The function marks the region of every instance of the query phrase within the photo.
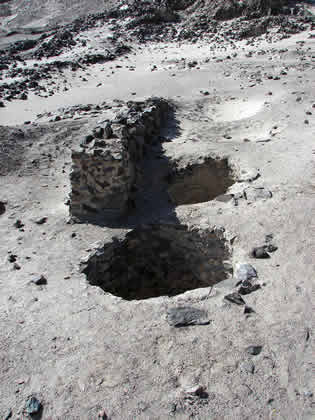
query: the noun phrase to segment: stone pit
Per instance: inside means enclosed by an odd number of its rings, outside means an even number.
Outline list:
[[[230,251],[222,231],[218,230],[210,230],[190,229],[185,225],[158,224],[142,226],[127,233],[123,239],[116,239],[97,250],[83,264],[82,269],[91,285],[97,286],[109,293],[127,300],[139,300],[163,296],[174,296],[194,289],[210,287],[229,277],[231,270],[229,262]]]
[[[168,190],[169,195],[175,205],[186,205],[207,202],[214,199],[219,196],[225,194],[229,187],[234,184],[235,181],[233,172],[226,158],[221,159],[219,158],[207,158],[204,162],[190,165],[174,171]]]

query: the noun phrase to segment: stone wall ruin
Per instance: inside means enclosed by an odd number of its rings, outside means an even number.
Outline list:
[[[70,209],[71,215],[79,219],[95,217],[118,217],[126,213],[132,201],[132,189],[140,174],[140,166],[149,146],[159,141],[160,130],[171,108],[168,102],[159,98],[153,98],[143,102],[128,102],[126,109],[120,112],[114,120],[105,122],[95,127],[90,135],[85,137],[78,150],[72,150],[72,171],[70,176],[71,184]]]

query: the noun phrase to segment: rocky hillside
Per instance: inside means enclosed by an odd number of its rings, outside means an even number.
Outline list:
[[[303,2],[299,1],[285,0],[227,0],[223,2],[219,0],[155,0],[137,1],[131,0],[127,1],[103,0],[50,0],[46,2],[39,0],[0,0],[0,21],[4,28],[18,28],[25,27],[41,28],[52,25],[68,23],[78,17],[102,12],[111,8],[115,8],[118,10],[125,10],[129,7],[140,9],[149,7],[166,9],[178,12],[185,10],[190,14],[197,11],[205,13],[209,16],[219,20],[229,19],[242,16],[246,16],[259,17],[272,14],[289,13],[289,8]]]
[[[90,13],[97,13],[104,10],[105,6],[110,6],[113,1],[95,0],[51,0],[47,1],[37,0],[0,0],[0,18],[2,15],[2,24],[10,28],[25,27],[37,27],[42,28],[51,25],[60,24],[72,21],[77,17],[89,14]]]

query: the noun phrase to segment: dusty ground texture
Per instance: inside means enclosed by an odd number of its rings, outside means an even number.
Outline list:
[[[42,79],[40,83],[48,92],[52,88],[54,95],[29,93],[27,99],[0,98],[4,106],[0,108],[0,371],[0,418],[87,419],[237,419],[311,420],[315,418],[314,334],[315,208],[315,32],[310,24],[305,30],[289,37],[278,36],[272,29],[258,38],[160,42],[141,44],[130,38],[131,52],[91,65],[52,73],[52,79]],[[144,169],[144,188],[132,213],[116,224],[71,223],[68,202],[70,190],[71,151],[98,121],[113,117],[127,100],[144,100],[152,95],[171,100],[175,105],[176,126],[167,126],[162,134],[165,139],[158,154],[149,156]],[[227,263],[234,271],[214,286],[192,290],[172,297],[126,300],[89,283],[79,264],[94,251],[144,224],[172,223],[186,225],[195,232],[219,231],[228,245],[230,254]],[[161,161],[173,162],[179,169],[201,164],[210,159],[226,159],[234,177],[224,193],[210,201],[183,205],[165,205],[160,189],[165,173]],[[89,45],[76,44],[61,51],[61,61],[87,55],[85,48],[100,47],[102,41],[108,44],[113,23],[103,22],[79,34]],[[251,264],[257,272],[252,293],[240,293],[241,263]],[[179,328],[177,307],[193,308]],[[27,56],[19,65],[28,69],[41,62]],[[10,82],[11,61],[2,74],[1,84]],[[262,247],[270,258],[255,258],[254,247]],[[185,183],[185,202],[189,201],[189,171]],[[192,193],[195,203],[197,178],[193,178]],[[41,408],[29,402],[32,395],[41,403]],[[207,172],[199,177],[204,185]]]

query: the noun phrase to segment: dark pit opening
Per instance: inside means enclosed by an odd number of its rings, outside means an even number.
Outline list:
[[[207,158],[203,163],[190,165],[180,169],[175,170],[171,180],[168,192],[171,199],[176,205],[183,205],[201,203],[212,200],[221,195],[226,193],[229,187],[235,183],[233,172],[226,158],[221,159]]]
[[[230,254],[229,249],[221,231],[203,230],[189,230],[187,226],[160,224],[142,226],[131,231],[122,240],[116,239],[94,252],[84,265],[82,271],[86,274],[88,282],[92,285],[98,286],[105,291],[128,300],[139,300],[163,296],[174,296],[190,290],[212,286],[230,276],[230,265],[228,261]]]

